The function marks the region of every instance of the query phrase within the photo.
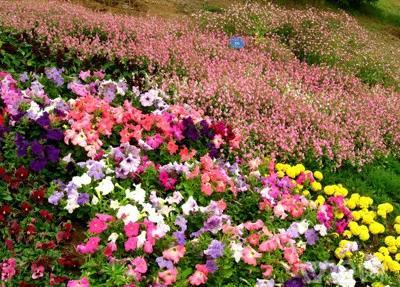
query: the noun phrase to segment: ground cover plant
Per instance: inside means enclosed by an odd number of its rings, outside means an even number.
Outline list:
[[[68,3],[27,1],[17,2],[3,1],[0,11],[0,267],[0,286],[130,286],[254,286],[258,287],[339,286],[397,286],[400,272],[400,217],[397,209],[400,168],[398,158],[400,135],[400,98],[393,88],[367,85],[350,73],[301,61],[277,38],[267,44],[259,35],[233,38],[217,29],[196,27],[196,22],[141,18],[98,13]]]

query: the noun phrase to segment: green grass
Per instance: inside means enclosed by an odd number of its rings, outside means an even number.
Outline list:
[[[342,183],[350,192],[354,193],[356,192],[365,195],[371,196],[377,203],[390,202],[395,205],[400,203],[400,160],[393,157],[390,157],[378,160],[365,166],[361,171],[357,171],[354,167],[345,167],[340,169],[333,173],[328,171],[324,171],[325,178],[324,180],[324,184]]]

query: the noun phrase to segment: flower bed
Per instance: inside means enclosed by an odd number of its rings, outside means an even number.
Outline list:
[[[0,121],[0,178],[0,220],[2,240],[7,244],[0,246],[0,282],[6,286],[159,286],[308,286],[333,286],[352,287],[358,284],[377,286],[384,284],[397,285],[400,268],[400,217],[395,217],[394,208],[390,203],[374,205],[371,198],[350,193],[341,185],[323,185],[323,173],[310,171],[300,164],[291,166],[266,159],[245,160],[240,153],[241,136],[225,122],[217,121],[186,105],[174,105],[163,91],[155,88],[144,91],[128,84],[129,79],[114,80],[100,71],[83,71],[71,79],[64,78],[61,69],[51,68],[44,74],[25,74],[17,80],[7,73],[0,72],[0,96],[2,105]]]
[[[272,155],[282,159],[329,159],[339,166],[348,161],[355,165],[362,165],[379,154],[398,153],[400,124],[398,114],[400,107],[400,98],[398,93],[379,87],[370,89],[354,77],[344,75],[337,71],[319,67],[309,66],[294,59],[284,62],[272,60],[271,54],[258,45],[254,38],[246,38],[246,47],[239,51],[227,48],[229,37],[219,32],[205,32],[187,22],[169,22],[159,19],[147,19],[96,13],[78,6],[55,2],[53,6],[45,2],[22,1],[8,3],[0,8],[1,25],[29,31],[35,39],[40,39],[50,45],[55,53],[61,51],[88,61],[100,55],[110,59],[119,58],[125,61],[136,59],[148,61],[153,68],[169,74],[163,82],[165,90],[178,92],[175,100],[200,108],[218,120],[229,120],[234,128],[241,131],[245,153]]]

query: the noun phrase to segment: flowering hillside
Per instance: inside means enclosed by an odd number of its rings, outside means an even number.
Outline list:
[[[251,38],[246,39],[246,48],[239,51],[226,48],[229,37],[218,32],[203,32],[188,22],[166,22],[160,19],[146,19],[97,13],[69,4],[48,5],[44,2],[22,1],[4,5],[0,12],[2,25],[28,31],[35,38],[40,37],[51,46],[54,53],[66,51],[82,59],[92,59],[96,54],[110,58],[149,60],[152,68],[162,69],[170,75],[163,83],[163,87],[178,91],[177,101],[196,106],[218,119],[229,119],[234,128],[240,129],[247,152],[267,155],[274,154],[283,159],[303,158],[310,154],[335,161],[340,166],[345,160],[360,165],[371,160],[378,153],[398,152],[400,124],[398,114],[400,103],[400,94],[380,87],[369,88],[354,77],[345,75],[336,70],[311,66],[293,59],[286,62],[275,61]],[[22,17],[15,17],[19,12]]]
[[[0,1],[0,180],[0,241],[0,286],[133,287],[199,286],[266,287],[340,286],[396,287],[400,279],[400,218],[395,201],[383,202],[336,182],[331,184],[330,175],[301,164],[303,160],[322,167],[350,164],[356,168],[386,155],[396,158],[400,150],[400,95],[394,88],[366,85],[350,71],[343,71],[341,67],[316,66],[300,60],[289,45],[285,46],[277,39],[250,35],[234,38],[215,27],[199,27],[197,20],[168,21],[160,18],[140,18],[96,12],[62,1]],[[226,20],[222,18],[208,19],[209,24]]]

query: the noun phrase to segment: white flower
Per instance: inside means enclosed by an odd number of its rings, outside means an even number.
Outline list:
[[[114,185],[111,180],[111,178],[112,177],[108,176],[102,180],[95,189],[96,191],[101,193],[102,195],[106,195],[110,193],[114,190]]]
[[[236,262],[237,264],[241,259],[242,255],[243,247],[240,243],[231,242],[230,244],[230,248],[233,253],[232,256]]]
[[[91,202],[92,205],[97,205],[99,201],[98,197],[94,195],[93,196]]]
[[[142,248],[146,240],[146,231],[142,231],[138,237],[136,238],[138,239],[137,244],[137,248]]]
[[[307,220],[304,220],[296,224],[297,229],[298,233],[302,235],[303,234],[308,230],[309,222],[308,224]]]
[[[85,173],[80,176],[75,176],[72,178],[72,182],[79,188],[84,185],[86,185],[90,184],[92,180],[90,176],[86,173]]]
[[[189,215],[191,212],[195,212],[199,210],[197,203],[191,195],[188,200],[182,205],[183,214],[185,215]]]
[[[337,272],[333,272],[331,273],[332,281],[335,284],[341,287],[354,287],[356,283],[356,282],[353,277],[354,271],[350,269],[348,270],[344,267],[343,266],[339,266],[339,268]]]
[[[134,222],[133,223],[137,222],[140,218],[140,213],[136,206],[130,205],[132,204],[128,204],[124,206],[122,206],[118,209],[117,216],[119,219],[123,218],[124,223],[127,224],[130,222]]]
[[[370,272],[374,274],[377,274],[381,272],[382,270],[382,264],[378,258],[375,256],[371,255],[367,257],[369,257],[369,260],[367,260],[363,263],[363,267]]]
[[[157,225],[157,229],[153,231],[153,234],[152,234],[154,237],[161,238],[165,236],[170,230],[170,226],[164,222],[159,222]]]
[[[69,213],[73,213],[74,210],[79,207],[79,204],[77,203],[77,199],[73,197],[74,198],[68,198],[67,200],[67,204],[65,208]]]
[[[70,153],[68,154],[62,158],[62,161],[66,162],[64,163],[69,163],[73,161],[72,154]]]
[[[256,286],[257,287],[274,287],[275,285],[275,281],[272,279],[269,280],[265,279],[257,279]]]
[[[327,228],[324,226],[326,225],[318,224],[314,226],[314,230],[320,232],[318,233],[322,236],[326,236],[327,234]]]
[[[149,107],[153,105],[155,101],[158,97],[158,91],[153,89],[152,89],[147,92],[140,95],[140,101],[141,105],[145,107]]]
[[[108,241],[115,243],[119,236],[117,233],[113,232],[113,234],[112,232],[108,238]]]
[[[145,190],[141,188],[141,183],[137,185],[133,185],[135,186],[135,190],[134,191],[130,191],[129,189],[125,191],[126,195],[126,198],[129,199],[133,200],[139,203],[144,203],[146,194],[146,192]]]
[[[116,210],[120,208],[120,204],[119,204],[118,200],[110,200],[110,208]]]
[[[179,204],[184,198],[180,192],[178,191],[176,191],[174,192],[172,198],[171,196],[167,197],[166,201],[167,201],[168,204]]]
[[[42,116],[43,115],[43,111],[37,103],[33,101],[31,101],[29,109],[27,111],[28,117],[32,119],[32,120],[36,120]]]

